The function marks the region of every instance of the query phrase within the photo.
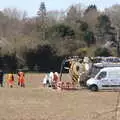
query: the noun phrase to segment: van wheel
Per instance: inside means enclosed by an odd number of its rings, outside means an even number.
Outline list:
[[[98,89],[97,85],[92,85],[90,88],[91,91],[98,91]]]

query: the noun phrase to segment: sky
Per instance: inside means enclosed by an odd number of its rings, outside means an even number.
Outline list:
[[[3,10],[5,8],[18,8],[20,10],[27,11],[29,17],[30,16],[35,16],[37,11],[39,7],[41,2],[45,2],[47,10],[66,10],[70,5],[75,4],[81,3],[82,4],[85,6],[88,6],[90,4],[94,4],[99,8],[97,9],[104,10],[102,9],[110,7],[115,4],[120,4],[120,0],[0,0],[0,10]]]

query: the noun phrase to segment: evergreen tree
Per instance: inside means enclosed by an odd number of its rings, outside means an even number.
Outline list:
[[[87,9],[85,10],[84,15],[93,10],[97,11],[97,9],[96,5],[89,5]]]
[[[40,7],[37,13],[38,16],[41,17],[41,18],[43,21],[46,16],[46,7],[44,2],[41,2]]]
[[[106,43],[104,42],[109,41],[113,40],[114,36],[114,28],[111,27],[111,22],[108,16],[103,14],[99,16],[98,19],[98,24],[96,26],[96,34],[97,38],[99,41],[99,43]]]
[[[93,32],[89,31],[85,31],[84,35],[84,39],[87,45],[87,47],[90,47],[90,45],[95,43],[95,40]]]
[[[45,35],[47,26],[47,22],[46,11],[46,7],[44,2],[41,2],[40,7],[37,13],[38,17],[37,21],[38,19],[38,31],[41,32],[42,40],[45,40]]]

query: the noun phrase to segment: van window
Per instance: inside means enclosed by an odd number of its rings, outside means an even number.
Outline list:
[[[98,81],[99,80],[106,77],[107,73],[108,72],[102,71],[97,77]]]
[[[120,71],[112,71],[109,73],[109,77],[112,78],[120,78]]]

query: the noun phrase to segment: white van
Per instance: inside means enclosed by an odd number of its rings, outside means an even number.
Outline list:
[[[103,89],[120,89],[120,67],[109,67],[101,69],[97,75],[93,78],[90,78],[88,81],[87,79],[87,83],[86,83],[89,89],[93,91],[97,91]]]

